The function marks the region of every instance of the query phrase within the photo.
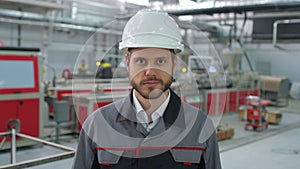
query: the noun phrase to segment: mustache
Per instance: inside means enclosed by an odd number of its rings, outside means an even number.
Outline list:
[[[148,81],[157,81],[162,84],[163,84],[163,80],[155,78],[156,77],[152,77],[145,79],[140,82],[140,84],[146,83]]]

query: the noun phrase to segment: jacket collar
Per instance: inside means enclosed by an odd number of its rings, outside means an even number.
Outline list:
[[[185,123],[184,112],[182,106],[181,100],[170,88],[170,100],[166,109],[164,113],[163,118],[165,124],[167,128],[174,124],[176,126],[184,129],[185,127]],[[126,121],[127,120],[135,122],[137,121],[136,116],[135,109],[133,105],[133,89],[130,94],[119,102],[115,103],[118,108],[118,116],[117,114],[116,122]]]

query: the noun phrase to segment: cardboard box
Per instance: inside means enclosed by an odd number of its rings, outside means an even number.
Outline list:
[[[246,107],[244,106],[240,106],[238,110],[238,116],[240,120],[246,120]]]
[[[276,110],[269,110],[268,113],[268,122],[271,124],[279,124],[281,122],[282,118],[282,113],[280,111]]]
[[[219,128],[217,131],[217,137],[218,141],[219,141],[231,138],[234,134],[234,129],[232,128],[223,129]]]

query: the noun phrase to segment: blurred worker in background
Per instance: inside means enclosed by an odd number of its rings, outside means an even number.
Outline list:
[[[78,67],[79,75],[86,75],[87,73],[88,68],[84,59],[82,59],[81,62],[80,66]]]
[[[109,63],[105,61],[107,60],[102,59],[99,66],[96,74],[96,78],[105,79],[113,78],[111,77],[113,76],[112,69],[112,65]]]
[[[126,98],[116,101],[109,105],[98,109],[90,115],[84,123],[80,135],[79,142],[73,165],[73,169],[95,169],[103,168],[126,169],[181,169],[185,168],[198,169],[221,169],[218,145],[216,135],[215,128],[212,121],[207,117],[205,113],[187,103],[183,102],[178,95],[174,93],[170,87],[172,82],[177,60],[176,54],[184,50],[184,45],[182,44],[180,31],[174,19],[164,12],[148,10],[141,10],[129,20],[124,29],[122,39],[119,45],[120,50],[125,51],[126,66],[129,73],[129,79],[133,89]]]

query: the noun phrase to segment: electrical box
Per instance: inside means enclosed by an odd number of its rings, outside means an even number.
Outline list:
[[[54,104],[54,115],[55,121],[59,123],[64,122],[66,122],[70,120],[70,116],[69,103],[66,101],[58,101],[57,103],[57,100]]]

